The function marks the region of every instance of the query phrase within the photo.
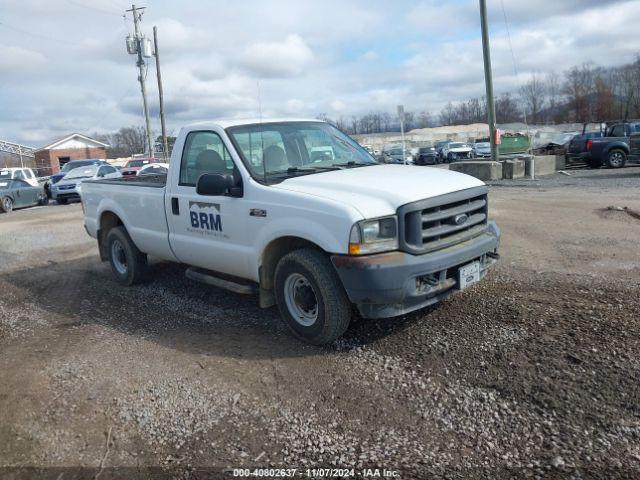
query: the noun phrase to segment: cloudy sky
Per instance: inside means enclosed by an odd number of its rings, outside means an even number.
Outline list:
[[[315,116],[320,113],[335,117],[378,111],[393,111],[402,102],[407,110],[438,112],[446,102],[484,94],[478,1],[345,0],[188,0],[178,1],[147,0],[141,30],[151,37],[153,24],[158,26],[167,118],[170,130],[188,122],[224,117],[257,117],[259,81],[263,116]],[[0,0],[0,138],[38,146],[70,132],[109,132],[128,125],[142,125],[142,110],[134,58],[125,52],[124,36],[134,29],[130,15],[123,19],[123,11],[131,6],[123,0]],[[640,18],[640,1],[588,0],[503,0],[519,75],[516,79],[500,0],[488,0],[496,93],[513,90],[533,72],[544,73],[588,61],[607,66],[630,62],[640,49],[637,31]],[[159,130],[155,68],[151,61],[147,83],[155,132]]]

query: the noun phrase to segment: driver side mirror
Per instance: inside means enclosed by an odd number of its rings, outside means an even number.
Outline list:
[[[235,197],[243,197],[242,183],[239,187],[235,182],[233,175],[225,174],[221,174],[205,173],[200,176],[197,182],[196,188],[196,192],[198,195],[211,196],[221,196],[225,195]]]

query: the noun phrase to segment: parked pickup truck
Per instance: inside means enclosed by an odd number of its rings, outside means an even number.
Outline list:
[[[591,168],[599,168],[604,165],[606,165],[611,168],[622,168],[629,160],[640,161],[640,122],[632,123],[628,122],[612,124],[607,130],[603,137],[596,137],[586,140],[585,145],[586,151],[582,154],[583,158]]]
[[[378,164],[360,145],[329,124],[315,120],[284,120],[261,121],[223,121],[182,127],[176,141],[167,175],[86,181],[82,191],[85,228],[97,240],[102,261],[109,261],[116,280],[128,286],[144,279],[148,256],[189,265],[185,275],[190,278],[241,293],[258,293],[261,307],[276,305],[295,334],[312,344],[325,344],[343,335],[350,321],[353,303],[364,318],[394,317],[425,307],[477,282],[497,260],[500,235],[497,225],[488,220],[487,187],[476,178],[455,172],[404,165]],[[333,153],[312,161],[310,152],[320,147]]]

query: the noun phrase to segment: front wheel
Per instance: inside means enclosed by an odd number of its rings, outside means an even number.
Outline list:
[[[607,165],[611,168],[620,168],[624,166],[626,162],[627,158],[626,153],[622,150],[618,149],[614,149],[609,152],[607,159]]]
[[[48,205],[49,201],[49,197],[44,192],[38,199],[38,205],[43,206],[44,206]]]
[[[351,317],[351,305],[338,276],[326,255],[316,249],[300,249],[285,255],[278,263],[275,274],[275,290],[277,303],[282,317],[294,333],[306,342],[316,345],[322,345],[332,342],[341,336],[347,330]]]
[[[108,233],[106,238],[108,257],[112,270],[117,281],[123,285],[130,286],[142,282],[146,276],[147,264],[147,257],[134,244],[124,227],[120,226],[111,229]]]
[[[0,204],[0,208],[3,212],[8,213],[10,213],[13,209],[13,201],[11,197],[6,196],[1,199]]]

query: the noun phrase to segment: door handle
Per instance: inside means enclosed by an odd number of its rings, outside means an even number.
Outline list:
[[[174,197],[172,197],[171,201],[172,213],[175,215],[179,215],[179,205],[178,198]]]

